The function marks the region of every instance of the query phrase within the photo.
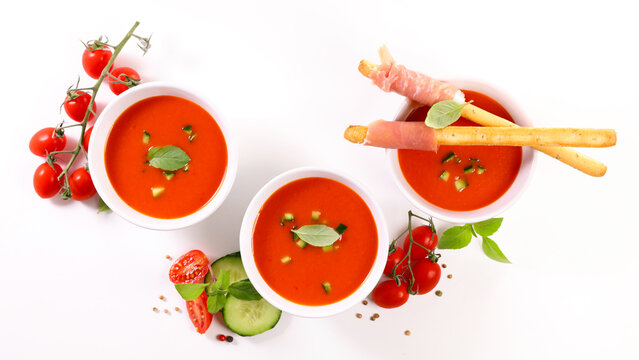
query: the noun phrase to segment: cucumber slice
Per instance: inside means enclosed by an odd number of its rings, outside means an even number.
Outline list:
[[[248,301],[246,300],[241,300],[229,295],[223,310],[223,316],[226,326],[232,331],[241,336],[251,336],[259,334],[271,329],[277,324],[281,316],[281,311],[273,306],[264,299]]]
[[[231,284],[240,280],[249,279],[244,269],[241,258],[240,252],[235,252],[227,255],[217,260],[211,264],[211,268],[212,272],[216,279],[217,279],[222,269],[226,270],[229,274]],[[210,277],[208,273],[206,279],[205,277],[205,282],[210,281]]]

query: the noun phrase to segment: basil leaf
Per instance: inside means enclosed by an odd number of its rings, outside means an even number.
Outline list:
[[[219,276],[216,282],[217,288],[220,290],[225,290],[229,287],[230,283],[230,274],[227,270],[223,269],[221,269],[219,275]]]
[[[434,104],[429,110],[426,117],[425,124],[430,127],[436,129],[441,129],[453,123],[460,118],[463,109],[466,103],[458,103],[453,100],[444,100]]]
[[[483,237],[482,249],[487,256],[492,259],[499,262],[506,263],[511,263],[506,257],[495,242],[487,237]]]
[[[249,280],[245,279],[234,283],[229,286],[228,290],[229,294],[240,300],[260,300],[262,297],[253,286]]]
[[[439,240],[438,248],[443,249],[459,249],[464,247],[468,245],[472,239],[471,226],[467,224],[463,226],[456,226],[452,227],[444,232]]]
[[[472,224],[474,229],[480,236],[485,237],[493,235],[500,227],[503,220],[503,218],[494,218],[487,220]]]
[[[290,230],[295,234],[301,239],[307,243],[314,246],[321,247],[332,245],[335,241],[339,239],[340,235],[332,228],[325,225],[317,224],[315,225],[304,225],[298,229]]]
[[[207,299],[207,309],[209,313],[214,314],[221,310],[222,310],[226,303],[227,299],[227,297],[223,294],[216,294],[218,295],[209,296]]]
[[[98,204],[98,214],[105,211],[109,211],[111,210],[107,204],[105,203],[101,197],[99,197]]]
[[[155,147],[148,151],[147,157],[151,166],[168,171],[175,171],[186,166],[191,159],[183,150],[178,147],[171,145],[166,146]]]
[[[192,284],[175,284],[175,288],[183,299],[188,301],[197,299],[209,284],[207,283],[196,283]]]

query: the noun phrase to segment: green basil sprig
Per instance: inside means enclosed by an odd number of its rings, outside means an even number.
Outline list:
[[[322,247],[331,245],[340,238],[340,234],[334,229],[328,226],[319,224],[312,225],[305,225],[297,229],[290,230],[302,240],[310,245],[318,247]]]
[[[496,261],[504,263],[511,263],[493,240],[488,237],[492,235],[500,228],[503,218],[494,218],[485,221],[457,226],[452,227],[444,232],[439,240],[438,248],[443,249],[460,249],[466,247],[470,242],[473,236],[477,237],[482,236],[482,248],[485,254],[490,258]]]
[[[467,103],[459,103],[453,100],[445,100],[435,103],[429,110],[425,120],[425,124],[430,127],[436,129],[441,129],[453,123],[461,117],[462,110]]]
[[[166,146],[154,147],[148,151],[147,158],[150,165],[157,168],[167,171],[176,171],[186,166],[191,159],[183,150],[178,147],[171,145]]]

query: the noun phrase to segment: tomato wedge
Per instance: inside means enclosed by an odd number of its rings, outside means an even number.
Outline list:
[[[212,321],[213,315],[209,313],[206,304],[208,297],[205,290],[197,299],[191,301],[187,301],[186,305],[189,316],[193,324],[196,328],[198,333],[204,334],[209,327]]]
[[[202,282],[209,269],[209,261],[205,254],[199,250],[191,250],[177,259],[170,269],[169,274],[170,281],[175,284],[192,283],[197,283]]]

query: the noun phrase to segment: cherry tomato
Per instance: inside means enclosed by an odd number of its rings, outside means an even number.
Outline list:
[[[409,296],[407,285],[403,280],[399,286],[394,280],[387,280],[377,285],[371,295],[374,302],[379,306],[385,308],[393,308],[401,306],[408,300]]]
[[[94,46],[90,46],[84,50],[82,57],[82,64],[85,71],[89,76],[95,79],[99,78],[103,70],[110,60],[113,54],[111,50],[108,46],[104,46],[100,48],[96,47],[93,51]]]
[[[85,132],[83,139],[83,147],[88,153],[90,137],[93,129],[93,127],[89,127]]]
[[[212,321],[213,315],[209,313],[206,304],[208,297],[205,290],[202,293],[196,300],[186,301],[186,305],[189,316],[193,324],[196,328],[199,334],[204,334],[209,327]]]
[[[82,122],[86,113],[89,104],[91,100],[91,95],[87,93],[80,90],[72,96],[67,96],[64,103],[64,108],[68,116],[72,119],[78,122]],[[92,107],[93,112],[89,116],[89,120],[92,120],[96,111],[96,104],[94,103]]]
[[[29,146],[32,153],[38,156],[47,156],[48,153],[55,151],[63,150],[66,145],[66,136],[62,134],[62,137],[57,137],[55,133],[55,128],[48,127],[40,130],[34,134],[30,141]]]
[[[417,291],[421,295],[430,292],[439,282],[441,275],[441,269],[439,264],[431,262],[428,258],[418,261],[412,268],[413,273],[415,280],[412,290]]]
[[[129,79],[133,79],[135,83],[139,82],[140,76],[135,70],[129,67],[119,67],[111,70],[111,74],[118,79],[122,81],[127,81],[127,75]],[[118,83],[115,79],[109,77],[108,84],[109,82],[109,87],[114,94],[118,95],[123,92],[130,88],[125,84]]]
[[[208,272],[209,266],[209,262],[205,254],[199,250],[191,250],[177,259],[170,269],[169,274],[170,281],[175,284],[190,283],[197,283],[202,281]]]
[[[411,260],[416,260],[425,258],[429,254],[424,248],[420,247],[423,246],[431,251],[435,249],[438,243],[438,239],[437,234],[434,234],[429,226],[420,226],[413,229],[412,232],[414,242],[422,246],[420,246],[413,244],[411,248]],[[404,241],[403,247],[405,251],[408,251],[410,242],[410,237],[411,236],[407,235]]]
[[[390,276],[396,264],[398,264],[394,274],[398,275],[402,275],[406,269],[408,261],[408,258],[404,259],[405,255],[406,255],[405,251],[401,248],[396,248],[394,252],[389,255],[384,269],[384,275]]]
[[[62,173],[62,168],[57,164],[49,165],[48,163],[44,163],[38,166],[34,174],[33,183],[36,193],[42,198],[50,198],[56,195],[60,190],[63,183],[62,179],[58,180],[58,176]]]
[[[69,187],[71,191],[72,197],[75,200],[82,201],[90,198],[96,194],[96,190],[94,186],[90,175],[88,171],[83,167],[74,171],[69,178]]]

